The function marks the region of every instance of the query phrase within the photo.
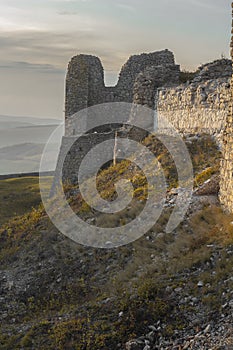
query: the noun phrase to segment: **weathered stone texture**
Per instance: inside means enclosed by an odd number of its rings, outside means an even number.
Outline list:
[[[138,74],[133,89],[133,103],[140,104],[153,109],[156,108],[155,102],[155,98],[156,94],[158,88],[164,86],[173,86],[179,84],[179,78],[180,70],[178,65],[164,64],[166,65],[152,66],[146,67],[142,72]]]
[[[147,80],[153,77],[154,81],[150,88],[145,91],[145,94],[149,93],[154,100],[155,88],[160,86],[178,84],[180,70],[179,66],[175,64],[173,53],[167,50],[157,52],[131,56],[122,69],[120,73],[118,82],[115,87],[105,87],[104,80],[104,74],[101,62],[97,57],[89,55],[80,55],[73,57],[68,67],[66,82],[66,91],[65,114],[66,123],[65,128],[65,136],[72,136],[81,132],[76,130],[74,120],[72,116],[77,112],[88,107],[98,104],[110,102],[127,102],[132,103],[137,89],[138,83],[137,79],[141,72]],[[138,93],[144,94],[144,91],[139,90]],[[135,83],[136,86],[134,90]]]
[[[225,126],[223,136],[223,159],[221,164],[220,185],[220,200],[222,204],[226,211],[233,213],[233,78],[232,76],[230,91],[230,101],[228,111],[228,115]],[[233,48],[233,38],[232,34],[231,46]],[[231,55],[233,60],[233,50],[231,48]],[[232,18],[233,16],[233,2],[232,4]],[[232,29],[232,33],[233,34],[233,27]]]
[[[230,78],[217,78],[219,79],[209,80],[202,82],[194,82],[188,85],[184,85],[171,89],[160,89],[158,95],[158,117],[162,120],[163,117],[174,126],[179,132],[186,133],[207,133],[215,136],[220,139],[227,117],[227,113],[230,100]]]
[[[89,55],[78,55],[72,58],[69,64],[66,79],[65,123],[65,137],[63,138],[56,172],[57,176],[63,166],[62,176],[63,180],[68,180],[74,183],[77,179],[77,175],[78,167],[85,154],[96,144],[114,135],[114,126],[104,127],[99,128],[97,133],[93,133],[93,129],[87,136],[81,136],[64,158],[68,146],[72,144],[75,135],[82,135],[82,128],[87,130],[93,128],[89,119],[88,123],[88,113],[87,111],[85,125],[78,123],[76,113],[87,108],[98,104],[112,102],[127,102],[147,105],[149,107],[154,107],[154,102],[158,87],[178,85],[179,83],[180,67],[175,62],[173,53],[167,50],[157,52],[131,56],[121,70],[118,82],[115,87],[106,87],[104,83],[104,73],[101,61],[97,57]],[[153,117],[151,121],[153,126]],[[65,164],[62,166],[63,160]]]
[[[71,136],[76,132],[73,129],[73,121],[72,116],[77,112],[90,106],[103,102],[104,79],[104,75],[103,68],[101,62],[97,57],[89,55],[79,55],[72,58],[71,62],[69,63],[66,80],[66,91],[65,108],[66,136]]]
[[[219,59],[201,66],[198,69],[198,73],[197,77],[194,78],[194,82],[202,82],[213,79],[223,78],[227,78],[232,75],[232,64],[231,60],[227,59]]]
[[[133,96],[133,88],[138,75],[148,68],[151,68],[151,72],[153,72],[153,68],[160,66],[168,66],[175,67],[175,69],[179,71],[179,66],[175,65],[174,54],[167,49],[165,50],[152,53],[131,56],[124,66],[122,68],[119,76],[119,80],[117,84],[117,88],[119,92],[119,96],[123,97],[122,96],[123,91],[127,91],[129,99],[125,102],[132,102]],[[170,75],[170,80],[174,79],[172,75]]]
[[[186,84],[178,86],[179,78],[179,68],[175,65],[152,66],[148,67],[138,75],[134,87],[134,97],[133,102],[157,110],[157,125],[161,131],[169,127],[166,121],[170,122],[179,132],[186,133],[209,133],[216,136],[221,143],[221,134],[225,125],[227,116],[227,112],[230,100],[230,78],[232,74],[231,60],[221,59],[205,65],[199,68],[199,71],[192,83],[187,82]]]
[[[65,135],[63,139],[57,169],[57,173],[62,168],[62,179],[77,182],[78,168],[84,156],[94,145],[114,137],[114,130],[100,130],[96,133],[91,132],[87,135],[83,136],[76,141],[66,155],[66,150],[73,144],[74,136],[82,133],[76,119],[75,113],[88,107],[107,102],[134,102],[134,107],[129,118],[133,119],[134,110],[139,104],[157,110],[157,122],[162,126],[164,117],[181,133],[208,133],[216,136],[223,146],[223,157],[221,169],[220,192],[220,200],[226,210],[233,212],[233,109],[232,104],[233,92],[232,61],[225,59],[218,60],[200,67],[198,73],[191,83],[179,85],[180,69],[175,63],[173,52],[166,50],[153,53],[131,56],[121,70],[117,85],[113,87],[106,87],[104,83],[104,73],[101,61],[97,57],[89,55],[80,55],[73,57],[69,65],[66,79],[65,126]],[[151,113],[151,128],[154,122],[154,112]],[[91,128],[88,124],[88,114],[87,117],[87,125]],[[233,38],[231,46],[233,47]]]
[[[63,137],[61,149],[59,157],[59,163],[57,167],[57,172],[59,169],[59,177],[63,179],[64,183],[67,181],[74,184],[78,182],[78,173],[81,162],[85,155],[95,146],[109,139],[109,138],[114,139],[114,131],[106,133],[92,133],[82,136],[77,140],[73,137]],[[89,170],[87,168],[87,173],[92,174],[94,164],[92,163]],[[99,159],[96,159],[97,164]]]

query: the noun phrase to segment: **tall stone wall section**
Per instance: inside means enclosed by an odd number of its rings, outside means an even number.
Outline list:
[[[178,70],[176,65],[168,65],[164,64],[166,65],[152,66],[146,67],[142,72],[138,74],[137,78],[133,87],[133,103],[142,105],[149,108],[156,109],[156,102],[157,90],[161,87],[171,86],[175,86],[179,83],[179,79],[180,71]]]
[[[149,68],[153,75],[154,69],[157,70],[157,67],[166,67],[171,71],[167,75],[167,85],[171,81],[171,85],[174,80],[177,85],[179,82],[179,75],[180,69],[179,65],[175,64],[174,54],[170,51],[166,49],[166,50],[145,54],[131,56],[124,66],[122,68],[120,73],[118,82],[116,86],[118,96],[121,98],[121,102],[127,95],[127,102],[132,102],[134,97],[134,86],[139,74],[141,74]],[[161,74],[160,79],[161,81],[164,70],[159,73]],[[163,80],[162,84],[165,82]]]
[[[98,104],[112,102],[127,102],[132,103],[134,99],[134,86],[140,73],[145,72],[150,68],[151,75],[156,74],[158,78],[158,86],[178,84],[180,69],[178,65],[175,65],[174,54],[168,50],[164,50],[152,53],[131,56],[124,66],[122,67],[117,85],[113,87],[106,87],[104,83],[104,74],[103,67],[99,58],[89,55],[79,55],[72,58],[69,64],[66,79],[65,119],[65,135],[70,136],[79,134],[79,130],[75,129],[75,118],[74,114],[79,111],[88,107]],[[153,96],[155,93],[153,86]],[[162,67],[166,66],[166,70]]]
[[[177,84],[179,76],[175,66],[154,66],[147,67],[138,75],[134,85],[133,94],[133,102],[150,108],[155,110],[154,116],[154,127],[159,128],[159,132],[168,131],[169,125],[167,121],[181,133],[188,134],[207,133],[216,136],[217,141],[221,142],[223,130],[226,122],[228,109],[231,98],[230,93],[230,84],[232,73],[232,64],[231,60],[225,59],[220,59],[200,67],[193,81],[181,85]]]
[[[98,128],[98,132],[91,130],[92,126],[90,120],[88,120],[88,111],[84,112],[86,108],[103,103],[116,102],[135,102],[136,91],[140,95],[144,95],[144,88],[140,90],[141,79],[147,80],[152,78],[153,82],[149,87],[150,101],[154,101],[157,87],[179,85],[180,66],[176,65],[173,53],[166,49],[161,51],[145,54],[131,56],[122,68],[116,86],[110,87],[106,87],[104,83],[104,72],[102,64],[99,58],[91,55],[78,55],[73,57],[68,66],[66,81],[65,116],[65,135],[62,140],[62,143],[58,160],[54,185],[62,177],[63,181],[77,182],[77,178],[78,168],[83,158],[90,149],[99,143],[113,137],[115,133],[114,126]],[[82,116],[85,112],[86,126],[80,125],[78,118],[75,114],[82,110]],[[77,136],[82,134],[82,127],[89,130],[88,134],[80,137],[75,141]]]
[[[100,59],[94,56],[88,55],[79,55],[72,58],[69,64],[66,79],[66,87],[65,110],[65,136],[71,136],[75,134],[74,125],[75,119],[74,121],[73,115],[77,112],[90,106],[103,102],[104,78],[104,73],[102,65]]]
[[[220,181],[220,196],[219,196],[221,204],[222,204],[226,211],[233,213],[233,77],[232,75],[230,90],[230,101],[228,110],[228,114],[223,134],[223,158],[221,166]],[[233,35],[232,35],[231,44],[231,56],[233,60]],[[232,4],[232,19],[233,17],[233,2]],[[232,26],[232,34],[233,34],[233,24]]]
[[[152,67],[154,66],[146,67],[137,77],[133,91],[133,103],[140,104],[156,110],[155,117],[154,126],[157,126],[161,132],[169,127],[167,121],[181,133],[189,133],[193,134],[200,133],[207,133],[216,136],[221,143],[221,135],[226,122],[228,108],[230,101],[230,81],[232,74],[232,65],[231,60],[225,59],[220,59],[200,67],[193,81],[182,85],[176,84],[179,79],[175,66],[162,66]],[[170,87],[167,87],[168,80]]]
[[[61,151],[60,149],[60,154],[58,159],[57,170],[57,176],[58,174],[60,179],[61,177],[65,183],[66,182],[74,184],[78,183],[78,179],[79,167],[86,153],[87,153],[95,146],[102,142],[106,141],[110,138],[114,139],[114,132],[113,131],[106,133],[91,133],[81,136],[78,140],[78,142],[72,142],[75,140],[71,137],[63,137]],[[89,170],[87,167],[87,171],[91,175],[93,168],[95,164],[91,163]],[[96,159],[97,164],[99,159]]]

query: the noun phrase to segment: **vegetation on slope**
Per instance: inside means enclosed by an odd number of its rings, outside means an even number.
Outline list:
[[[181,84],[188,82],[190,82],[197,76],[198,72],[198,71],[191,72],[186,70],[184,70],[180,72],[180,83],[183,83]]]
[[[10,219],[17,216],[22,215],[27,212],[31,211],[32,207],[37,207],[41,202],[39,186],[38,177],[23,177],[19,178],[13,178],[2,180],[0,180],[0,225],[4,224]]]
[[[43,349],[92,350],[123,349],[123,345],[127,340],[139,336],[148,330],[148,325],[160,323],[160,334],[166,337],[175,337],[178,332],[189,327],[201,326],[211,315],[223,312],[222,305],[230,298],[233,282],[230,278],[232,274],[233,253],[233,216],[224,214],[216,202],[205,198],[201,204],[195,199],[185,220],[172,234],[166,234],[164,230],[171,209],[167,208],[153,228],[145,236],[130,245],[116,249],[105,250],[83,247],[67,239],[53,227],[41,205],[28,213],[27,198],[22,196],[26,186],[26,179],[23,187],[17,191],[26,202],[21,204],[25,214],[11,220],[3,225],[0,231],[0,258],[1,262],[0,277],[2,281],[1,297],[5,301],[1,307],[1,325],[0,348],[5,350],[20,349]],[[196,183],[200,184],[214,173],[218,173],[220,153],[210,137],[206,136],[187,143],[193,161]],[[128,163],[124,161],[101,172],[97,181],[99,190],[103,197],[110,200],[114,199],[114,184],[121,174],[134,178],[136,203],[146,199],[146,184],[144,176]],[[171,188],[177,184],[176,171],[167,151],[149,137],[145,142],[156,154],[162,153],[161,161]],[[81,199],[78,189],[67,187],[66,191],[71,205],[85,220],[93,214]],[[11,208],[18,207],[18,201],[10,202]],[[99,224],[103,225],[106,220],[99,215]],[[198,324],[193,323],[194,316],[198,315]],[[200,279],[203,283],[202,291],[198,286]],[[188,296],[190,301],[182,302]],[[134,209],[130,216],[136,215]]]

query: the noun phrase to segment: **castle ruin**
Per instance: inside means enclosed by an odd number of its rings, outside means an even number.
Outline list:
[[[166,49],[158,52],[131,56],[121,70],[117,84],[113,87],[106,87],[104,83],[104,70],[99,58],[89,55],[80,55],[73,57],[69,64],[66,79],[65,122],[65,134],[63,138],[58,163],[58,168],[64,161],[62,178],[73,183],[77,181],[77,169],[84,156],[92,147],[109,138],[113,138],[115,130],[106,128],[98,129],[98,133],[91,131],[79,138],[78,142],[73,143],[73,139],[80,133],[75,118],[75,113],[84,110],[88,107],[110,102],[125,102],[139,104],[157,110],[158,117],[164,117],[181,133],[188,134],[207,133],[213,135],[220,144],[223,150],[223,159],[221,165],[220,200],[226,210],[233,212],[233,113],[232,102],[233,92],[232,61],[225,59],[216,60],[199,68],[199,72],[193,80],[184,84],[180,84],[180,67],[175,62],[173,53]],[[91,130],[92,125],[87,125]]]
[[[179,84],[179,80],[180,68],[175,62],[173,53],[167,50],[157,52],[131,56],[121,70],[118,81],[116,86],[112,87],[106,87],[104,83],[104,72],[103,67],[99,58],[94,56],[81,54],[72,58],[69,64],[66,79],[65,119],[65,136],[79,135],[79,130],[75,130],[75,123],[72,117],[75,113],[83,109],[99,104],[111,102],[126,102],[131,103],[135,102],[154,108],[154,97],[156,89],[163,86],[175,86]],[[149,96],[146,95],[149,90]]]

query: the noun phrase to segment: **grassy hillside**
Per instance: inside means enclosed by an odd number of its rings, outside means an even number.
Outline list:
[[[26,213],[31,211],[33,207],[37,207],[41,202],[39,186],[39,181],[38,177],[22,177],[20,178],[16,178],[10,179],[0,180],[0,226],[5,223],[10,219],[17,216],[22,215]]]
[[[1,181],[1,203],[6,210],[1,213],[2,227],[0,231],[0,278],[1,282],[0,297],[2,301],[0,305],[0,349],[5,350],[106,350],[125,349],[125,342],[151,332],[151,326],[156,329],[154,339],[155,349],[173,349],[178,347],[160,345],[172,343],[179,338],[184,340],[201,331],[210,323],[214,330],[220,319],[225,319],[227,329],[231,330],[232,315],[230,304],[232,298],[233,282],[231,277],[233,270],[233,216],[224,214],[219,205],[216,195],[198,197],[194,197],[186,218],[172,234],[165,234],[165,228],[171,208],[166,209],[157,223],[146,235],[130,245],[116,249],[104,250],[84,247],[73,242],[64,236],[53,226],[40,203],[38,178],[22,178]],[[194,167],[196,187],[213,175],[218,173],[220,152],[211,138],[205,136],[191,141],[187,140]],[[114,183],[120,174],[134,179],[136,200],[145,200],[146,190],[145,178],[124,161],[99,173],[97,184],[103,197],[110,200],[114,199]],[[144,142],[156,153],[162,153],[161,159],[170,187],[175,186],[177,181],[172,161],[166,151],[150,137]],[[71,207],[85,220],[91,217],[93,213],[80,198],[78,188],[66,187]],[[100,226],[106,224],[106,217],[99,215],[97,219]],[[229,336],[226,343],[233,346],[233,338]],[[225,325],[222,320],[220,325],[224,331]],[[124,224],[119,216],[117,223]],[[135,215],[135,209],[129,215]]]

